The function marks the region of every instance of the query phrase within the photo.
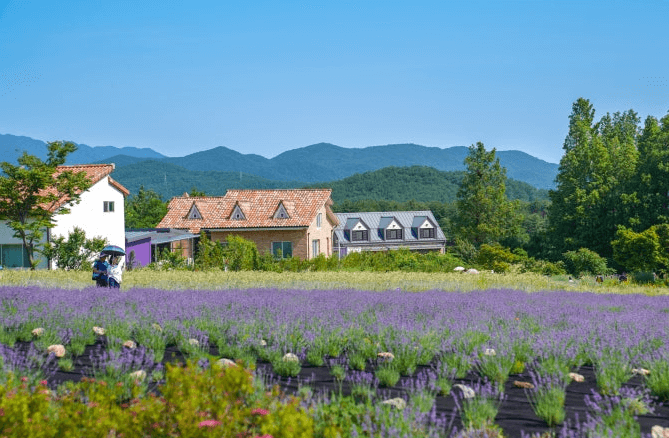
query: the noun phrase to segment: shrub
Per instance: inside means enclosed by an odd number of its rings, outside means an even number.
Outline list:
[[[259,254],[255,243],[251,241],[235,235],[228,235],[226,240],[227,244],[222,251],[227,259],[229,268],[235,271],[244,270],[254,270],[259,268]]]
[[[595,252],[586,248],[581,248],[577,251],[569,251],[564,253],[563,256],[566,268],[569,273],[576,276],[591,274],[598,274],[603,275],[607,274],[611,271],[607,266],[606,259],[600,256]]]
[[[68,238],[66,239],[62,236],[54,237],[51,242],[46,242],[43,249],[40,252],[46,257],[55,261],[57,268],[72,270],[75,269],[90,269],[89,262],[95,258],[95,255],[101,251],[107,243],[106,239],[99,237],[87,238],[84,230],[75,226],[72,231],[68,233]]]

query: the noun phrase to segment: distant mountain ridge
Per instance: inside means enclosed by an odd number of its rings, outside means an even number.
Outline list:
[[[373,171],[356,174],[344,179],[314,184],[307,184],[297,181],[276,181],[238,172],[218,171],[195,171],[162,161],[148,160],[120,167],[114,173],[114,178],[126,187],[132,194],[136,194],[141,186],[148,190],[153,190],[166,199],[197,189],[211,196],[224,195],[228,189],[267,189],[313,187],[332,188],[332,199],[336,203],[346,200],[352,201],[369,199],[401,202],[411,200],[422,202],[453,202],[456,198],[457,191],[464,175],[464,171],[441,171],[425,166],[397,167],[392,166]],[[507,196],[511,199],[519,199],[525,201],[548,200],[548,190],[538,189],[525,182],[507,179]]]
[[[287,151],[270,159],[254,154],[243,154],[223,146],[179,157],[166,157],[150,149],[103,147],[92,148],[85,145],[79,145],[79,149],[68,158],[68,164],[77,164],[101,162],[115,162],[117,169],[129,165],[136,165],[146,160],[154,160],[179,166],[194,171],[240,172],[273,181],[300,181],[306,183],[315,183],[339,180],[357,174],[376,170],[391,166],[401,167],[412,166],[429,166],[441,171],[459,171],[465,169],[464,160],[469,150],[464,145],[446,148],[430,147],[413,144],[400,144],[359,148],[345,148],[327,143],[320,143]],[[553,188],[559,165],[546,162],[521,151],[496,151],[502,166],[506,168],[508,177],[544,190]],[[0,135],[0,153],[13,161],[19,155],[16,151],[24,148],[37,156],[46,156],[44,142],[24,137]]]

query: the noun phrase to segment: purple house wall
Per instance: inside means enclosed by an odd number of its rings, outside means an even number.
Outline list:
[[[147,237],[130,242],[126,239],[125,247],[126,251],[126,266],[128,265],[130,253],[134,250],[135,256],[135,263],[134,267],[146,266],[147,264],[151,263],[151,237]]]

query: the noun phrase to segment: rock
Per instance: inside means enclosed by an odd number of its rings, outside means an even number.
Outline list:
[[[38,337],[42,336],[44,333],[45,329],[40,327],[32,330],[32,332],[31,332],[33,336]]]
[[[470,399],[475,397],[475,391],[470,387],[466,385],[460,384],[456,384],[452,386],[454,387],[452,388],[457,388],[461,390],[464,398],[466,399]]]
[[[466,270],[466,273],[471,274],[479,274],[479,271],[473,268]]]
[[[200,344],[198,340],[193,338],[190,338],[188,341],[189,345],[198,347]]]
[[[267,346],[267,342],[263,339],[261,339],[259,344],[261,344],[259,345],[263,347]]]
[[[484,355],[487,356],[496,356],[496,351],[494,349],[490,348],[486,348],[484,352]]]
[[[669,438],[669,427],[664,427],[657,425],[656,425],[652,427],[651,432],[651,437],[654,438]]]
[[[534,389],[534,385],[533,384],[529,382],[519,381],[514,381],[513,384],[516,387],[526,389]]]
[[[294,354],[292,353],[288,353],[284,355],[282,359],[285,362],[299,362],[299,358]]]
[[[577,382],[584,382],[584,376],[577,373],[571,372],[568,375],[571,380]]]
[[[237,366],[237,364],[233,361],[229,359],[225,358],[221,358],[214,364],[217,366],[221,368],[227,368],[231,366]]]
[[[646,369],[642,368],[633,368],[631,371],[633,375],[639,375],[646,376],[650,374],[650,371]]]
[[[394,354],[390,352],[381,352],[377,354],[377,357],[383,361],[392,361],[394,358]]]
[[[453,269],[453,270],[457,272],[460,272],[465,271],[465,268],[461,266],[458,266]]]
[[[135,342],[131,340],[126,340],[123,344],[124,347],[131,349],[135,349],[137,346]]]
[[[651,437],[654,438],[669,438],[669,427],[664,427],[657,425],[656,425],[652,427],[651,432]]]
[[[134,379],[139,382],[141,382],[145,380],[147,373],[146,375],[146,371],[142,370],[140,370],[130,373],[130,377]]]
[[[403,398],[397,397],[398,398],[388,399],[381,402],[383,404],[392,406],[399,410],[403,410],[406,406],[406,402]]]
[[[103,336],[106,333],[104,328],[95,326],[92,329],[95,334],[99,336]]]
[[[47,349],[48,354],[49,353],[53,353],[56,357],[60,358],[65,356],[66,351],[64,346],[60,344],[53,344],[55,345],[50,345]]]

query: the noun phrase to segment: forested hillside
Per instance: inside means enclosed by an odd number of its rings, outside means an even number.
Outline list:
[[[457,192],[464,176],[464,171],[455,171],[447,172],[424,166],[413,166],[411,167],[387,167],[380,170],[358,174],[336,181],[310,186],[311,187],[330,187],[334,190],[332,197],[334,202],[366,200],[382,200],[403,202],[411,200],[422,202],[433,202],[450,203],[456,199]],[[529,202],[548,199],[548,191],[538,189],[526,183],[509,179],[506,183],[506,194],[509,199],[517,199]]]

